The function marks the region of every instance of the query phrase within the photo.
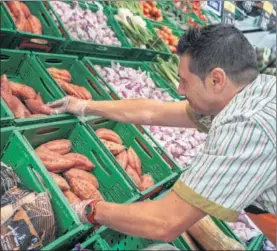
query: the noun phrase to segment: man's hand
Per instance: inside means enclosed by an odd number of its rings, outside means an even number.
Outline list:
[[[68,112],[74,114],[78,116],[84,117],[85,115],[85,110],[87,106],[89,101],[80,99],[71,96],[67,96],[54,102],[46,104],[50,107],[53,108],[54,112],[52,113],[57,114],[59,114]]]

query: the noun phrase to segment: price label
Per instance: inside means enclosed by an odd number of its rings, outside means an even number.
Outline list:
[[[258,26],[263,30],[267,30],[268,28],[268,24],[269,26],[270,21],[269,17],[265,15],[261,15],[258,22]]]
[[[235,14],[235,11],[236,7],[234,3],[230,1],[224,1],[224,9],[231,13]]]
[[[224,7],[222,11],[222,23],[229,24],[233,24],[235,17],[235,11],[236,7],[234,3],[231,1],[224,1]]]
[[[263,10],[265,11],[270,15],[271,15],[273,11],[273,7],[272,3],[268,1],[264,1]]]

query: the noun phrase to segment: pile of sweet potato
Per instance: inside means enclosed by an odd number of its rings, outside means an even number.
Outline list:
[[[52,114],[53,110],[46,105],[44,103],[40,95],[40,93],[36,93],[32,87],[22,84],[13,82],[8,80],[7,76],[5,74],[1,76],[1,85],[0,83],[1,91],[1,97],[3,98],[7,105],[14,114],[15,118],[23,118],[40,117]]]
[[[14,21],[16,26],[19,31],[28,32],[36,34],[42,34],[42,25],[39,19],[31,13],[28,7],[25,3],[18,1],[8,1],[7,4],[9,13]]]
[[[151,175],[149,174],[142,174],[142,168],[141,161],[132,147],[127,148],[123,144],[122,140],[118,134],[111,130],[104,128],[100,128],[95,131],[96,135],[99,137],[102,142],[111,152],[116,158],[119,163],[126,172],[132,179],[135,183],[140,191],[143,191],[153,186],[155,183]]]
[[[97,178],[90,172],[95,166],[87,157],[81,154],[77,153],[70,152],[72,147],[71,141],[66,139],[61,139],[57,140],[50,141],[41,145],[34,150],[47,169],[50,173],[52,177],[63,192],[65,196],[70,204],[75,204],[81,202],[82,200],[97,199],[103,199],[103,198],[99,191],[99,184]]]
[[[48,71],[55,80],[57,83],[67,94],[78,98],[87,100],[92,99],[91,93],[84,87],[79,86],[72,83],[71,84],[72,78],[70,72],[64,69],[58,69],[54,67],[51,67],[47,69]]]

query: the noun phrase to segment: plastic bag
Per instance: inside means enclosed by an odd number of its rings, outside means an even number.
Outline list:
[[[18,207],[11,213],[11,217],[4,221],[1,221],[1,250],[36,250],[41,248],[54,240],[54,231],[55,233],[54,224],[54,217],[49,198],[47,193],[41,193],[36,195],[33,200],[27,202]]]
[[[0,166],[1,180],[1,190],[0,188],[1,193],[1,197],[8,191],[12,188],[18,186],[18,184],[21,184],[20,180],[13,170],[2,162],[1,162]]]
[[[155,244],[151,245],[144,249],[142,250],[180,250],[175,247],[169,244],[165,243],[163,244]]]

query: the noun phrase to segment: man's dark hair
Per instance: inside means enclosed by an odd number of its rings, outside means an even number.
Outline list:
[[[239,84],[247,84],[255,80],[259,73],[257,60],[255,50],[241,31],[240,31],[232,25],[219,24],[217,25],[212,25],[197,29],[191,29],[185,32],[178,44],[177,51],[179,55],[188,55],[191,59],[189,70],[193,73],[197,75],[203,80],[210,71],[215,68],[218,67],[222,68],[231,80]]]

